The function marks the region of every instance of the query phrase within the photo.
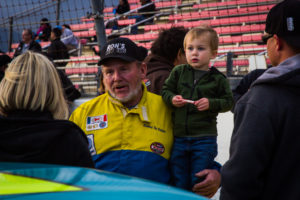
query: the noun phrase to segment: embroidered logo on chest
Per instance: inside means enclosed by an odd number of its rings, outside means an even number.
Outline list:
[[[150,145],[150,149],[155,153],[159,154],[163,154],[165,150],[165,147],[163,146],[164,145],[158,142],[154,142]]]
[[[91,117],[87,117],[86,130],[88,131],[102,129],[107,128],[108,125],[107,114],[98,116]]]

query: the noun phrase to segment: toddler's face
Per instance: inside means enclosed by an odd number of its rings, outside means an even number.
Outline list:
[[[202,70],[208,70],[209,66],[210,60],[216,57],[217,53],[212,51],[209,42],[210,44],[210,38],[208,34],[205,34],[201,36],[196,38],[187,40],[186,47],[185,51],[186,53],[187,62],[194,68]]]

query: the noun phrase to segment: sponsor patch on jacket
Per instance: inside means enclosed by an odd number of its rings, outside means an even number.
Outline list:
[[[96,155],[95,145],[94,142],[94,135],[92,134],[88,135],[87,134],[88,143],[88,147],[91,154],[92,155]]]
[[[102,129],[107,128],[108,125],[107,114],[98,116],[91,117],[87,117],[86,130],[88,131]]]
[[[150,84],[151,86],[151,81],[148,79],[144,79],[143,81],[145,84],[147,88]]]
[[[165,147],[163,146],[164,145],[158,142],[155,142],[150,145],[150,149],[155,153],[159,154],[163,154],[165,150]]]

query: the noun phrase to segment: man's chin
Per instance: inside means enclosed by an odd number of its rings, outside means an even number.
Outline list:
[[[132,101],[134,101],[134,99],[135,99],[139,96],[138,93],[139,95],[139,90],[135,89],[137,90],[134,90],[130,92],[125,94],[126,93],[120,94],[120,93],[118,94],[114,93],[112,94],[111,92],[111,96],[119,101],[124,104],[126,104]]]
[[[130,101],[132,97],[129,95],[125,96],[116,96],[115,98],[121,102],[124,103],[126,103]]]
[[[131,95],[129,94],[125,95],[111,94],[112,97],[118,100],[123,103],[125,103],[129,101],[131,97]]]

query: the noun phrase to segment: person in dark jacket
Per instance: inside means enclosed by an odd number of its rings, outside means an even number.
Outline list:
[[[151,17],[155,14],[156,8],[155,3],[150,0],[140,0],[141,6],[145,6],[146,7],[142,7],[144,8],[138,10],[138,14],[139,12],[143,18],[138,21],[142,21],[141,20],[144,19]],[[147,22],[153,23],[153,19],[149,21]],[[145,5],[149,4],[150,5],[146,6]],[[153,4],[150,4],[151,3]]]
[[[222,176],[221,200],[239,200],[268,199],[277,200],[281,199],[290,200],[300,199],[300,192],[299,188],[300,182],[300,172],[299,167],[300,159],[298,154],[300,151],[300,136],[299,132],[300,128],[300,37],[300,0],[287,0],[278,4],[271,9],[267,16],[264,40],[267,44],[267,50],[271,63],[274,67],[270,68],[259,77],[252,85],[249,90],[238,102],[235,109],[234,124],[234,129],[232,135],[230,149],[230,157],[223,167],[221,172]]]
[[[14,54],[14,57],[16,57],[21,54],[27,52],[25,51],[29,50],[37,52],[41,52],[42,49],[41,48],[40,44],[34,41],[33,38],[33,34],[32,30],[28,29],[24,29],[22,33],[22,40],[19,44]]]
[[[129,11],[130,10],[130,6],[128,2],[128,0],[119,0],[119,3],[116,9],[116,13],[120,15],[125,13]]]
[[[182,27],[172,27],[174,28],[167,29],[160,32],[158,37],[152,44],[151,49],[151,53],[145,60],[147,67],[147,77],[146,83],[148,91],[152,92],[159,95],[161,94],[161,90],[164,83],[174,66],[181,64],[185,64],[186,60],[183,48],[183,41],[186,34],[188,30]]]
[[[73,123],[67,120],[69,115],[68,108],[63,94],[59,76],[54,66],[46,57],[41,54],[28,51],[13,60],[7,69],[4,77],[0,84],[0,139],[0,161],[5,162],[19,162],[42,163],[68,165],[86,167],[94,167],[89,151],[87,138],[81,129]]]
[[[252,83],[267,70],[265,69],[255,69],[243,77],[237,86],[233,91],[232,89],[234,100],[234,102],[237,103],[237,102],[249,89]]]
[[[39,29],[38,29],[36,34],[37,34],[36,40],[44,42],[47,41],[49,41],[52,28],[50,24],[48,19],[46,18],[42,18],[40,22],[40,26]]]
[[[129,11],[130,11],[130,6],[128,2],[128,0],[119,0],[119,3],[117,7],[113,9],[113,13],[116,15],[117,13],[117,15],[121,15]],[[118,18],[113,19],[115,20],[110,20],[105,23],[106,28],[113,28],[111,29],[116,30],[120,28],[118,24],[118,20],[127,19],[127,16],[125,15]]]
[[[132,19],[136,19],[136,23],[137,23],[146,19],[149,18],[153,17],[155,15],[156,9],[155,3],[150,0],[140,0],[141,6],[142,8],[138,10],[138,14],[140,15],[131,16],[128,18]],[[139,24],[140,25],[149,24],[153,24],[154,20],[153,18],[147,20],[143,23]],[[138,33],[138,29],[137,26],[133,26],[131,29],[131,33],[133,34],[137,34]]]
[[[65,59],[69,59],[69,55],[68,50],[66,46],[61,40],[60,38],[62,34],[62,30],[60,28],[56,27],[57,28],[53,28],[51,32],[51,43],[48,49],[47,54],[48,56],[54,60]],[[56,66],[62,67],[66,66],[68,62],[60,62],[55,64],[58,65]]]
[[[68,104],[70,104],[75,100],[81,97],[81,93],[76,89],[72,82],[68,77],[64,71],[56,68],[60,78],[65,95],[65,97],[68,102]]]

